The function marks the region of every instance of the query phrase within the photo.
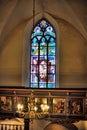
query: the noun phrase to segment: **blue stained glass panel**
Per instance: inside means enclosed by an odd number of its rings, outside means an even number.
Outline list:
[[[55,88],[55,84],[51,83],[48,83],[48,88]]]
[[[48,56],[48,65],[55,65],[55,56]]]
[[[48,41],[50,38],[50,36],[45,36],[46,40]]]
[[[39,26],[36,26],[34,30],[35,33],[40,33],[41,29]]]
[[[55,66],[48,66],[48,73],[53,73],[54,75],[55,71]]]
[[[38,88],[38,84],[32,83],[31,84],[31,88]]]
[[[47,48],[42,46],[41,48],[40,46],[40,55],[47,55]]]
[[[38,56],[31,56],[31,64],[37,65],[38,63]]]
[[[47,62],[47,56],[40,56],[40,63],[43,61]]]
[[[48,46],[55,46],[55,42],[49,42]]]
[[[44,46],[42,47],[47,46],[46,40],[43,36],[40,43],[40,46]]]
[[[38,42],[36,38],[33,38],[32,42],[32,46],[38,46]]]
[[[55,38],[55,33],[53,32],[49,32],[47,31],[43,34],[45,35],[49,35]]]
[[[39,41],[42,37],[43,36],[37,36],[37,38]]]
[[[51,33],[53,30],[52,26],[48,26],[46,29],[47,32]]]
[[[52,36],[50,39],[50,42],[51,44],[55,42],[55,40]]]
[[[51,37],[49,42],[48,46],[55,46],[55,39]]]
[[[34,30],[34,34],[35,36],[42,35],[42,32],[40,27],[38,26],[36,26]]]
[[[40,46],[42,46],[46,47],[47,45],[47,43],[45,42],[42,43],[41,41]]]
[[[46,88],[46,83],[40,83],[39,86],[39,88]]]
[[[55,55],[55,47],[48,47],[48,55]]]
[[[32,47],[31,55],[38,55],[38,47]]]
[[[35,32],[34,34],[33,32],[31,37],[32,39],[35,35]]]
[[[34,35],[35,36],[43,35],[43,33],[41,32],[35,32]]]
[[[38,83],[38,73],[32,73],[31,76],[31,82],[34,83]]]
[[[53,74],[48,74],[48,82],[51,83],[55,83],[55,75]]]
[[[31,73],[38,73],[38,66],[36,65],[31,65]]]

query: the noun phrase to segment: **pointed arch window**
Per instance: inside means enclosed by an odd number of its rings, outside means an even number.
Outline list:
[[[45,19],[41,19],[34,28],[31,35],[31,43],[30,48],[31,48],[30,52],[31,62],[30,69],[31,67],[30,76],[30,87],[33,88],[55,88],[56,84],[56,77],[55,79],[56,73],[56,65],[55,61],[56,55],[56,36],[55,31],[52,25]]]

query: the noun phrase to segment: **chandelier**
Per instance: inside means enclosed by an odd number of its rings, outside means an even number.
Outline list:
[[[27,111],[24,111],[24,106],[25,108],[24,104],[19,103],[21,104],[17,104],[17,112],[19,115],[19,117],[29,118],[30,120],[37,119],[42,119],[49,116],[50,107],[49,103],[50,105],[50,92],[48,96],[49,97],[38,97],[34,95],[33,90],[31,91],[33,92],[31,92],[29,97],[27,99],[27,103],[26,101],[27,105]]]

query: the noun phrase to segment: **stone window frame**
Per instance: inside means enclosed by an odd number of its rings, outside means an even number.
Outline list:
[[[31,33],[33,28],[33,19],[34,18],[30,19],[26,26],[24,31],[23,44],[23,50],[22,65],[22,86],[27,87],[29,87],[30,81],[30,69],[29,71],[30,67],[30,46],[29,42],[31,42]],[[34,24],[36,24],[39,20],[43,18],[47,19],[54,28],[56,35],[56,48],[57,46],[56,51],[56,88],[59,88],[59,59],[60,61],[59,56],[59,29],[57,21],[51,16],[49,14],[45,13],[43,14],[41,13],[35,16],[35,22]]]

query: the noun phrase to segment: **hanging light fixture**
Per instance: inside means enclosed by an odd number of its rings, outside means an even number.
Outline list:
[[[38,118],[36,119],[38,119],[46,117],[49,113],[49,108],[50,108],[48,104],[48,102],[49,98],[48,99],[49,96],[48,94],[48,97],[35,97],[34,92],[33,90],[32,90],[29,96],[28,98],[27,96],[28,101],[27,99],[27,108],[28,108],[26,112],[23,111],[25,110],[22,109],[26,107],[22,105],[24,104],[18,104],[17,107],[17,112],[20,113],[20,116],[22,112],[23,113],[24,112],[25,113],[23,114],[22,114],[25,118],[25,115],[27,117],[31,120]],[[35,22],[35,0],[33,0],[33,21],[32,19],[33,23],[33,28],[34,30]]]
[[[49,115],[49,108],[50,108],[48,104],[49,104],[48,100],[49,102],[49,96],[47,97],[42,98],[44,97],[36,97],[33,92],[33,89],[31,93],[29,96],[27,101],[28,107],[28,112],[24,113],[26,112],[23,113],[23,108],[24,108],[23,104],[18,104],[17,107],[17,111],[19,114],[24,116],[27,115],[27,116],[30,120],[37,119],[41,119]]]

